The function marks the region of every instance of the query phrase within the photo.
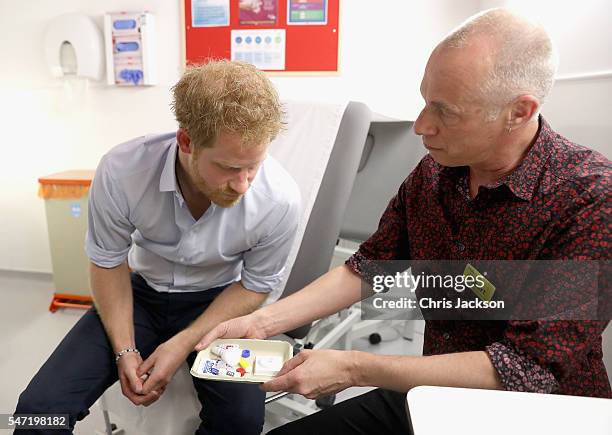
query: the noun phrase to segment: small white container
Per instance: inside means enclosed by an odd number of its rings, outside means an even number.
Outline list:
[[[284,363],[293,357],[293,349],[290,343],[284,341],[274,340],[232,339],[220,339],[213,342],[209,347],[198,352],[196,359],[190,370],[191,376],[209,380],[248,383],[262,383],[272,379],[275,376],[259,375],[255,375],[251,373],[247,373],[243,377],[237,376],[232,377],[221,374],[216,375],[203,371],[202,368],[206,360],[220,359],[212,353],[211,349],[218,345],[235,344],[239,345],[242,350],[249,349],[253,359],[258,356],[278,356],[282,358]]]

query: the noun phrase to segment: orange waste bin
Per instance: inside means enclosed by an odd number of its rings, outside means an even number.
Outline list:
[[[94,170],[73,170],[54,174],[39,178],[39,196],[45,200],[45,204],[55,291],[49,310],[54,313],[59,307],[80,308],[91,308],[92,302],[88,273],[89,267],[89,261],[84,250],[84,242],[87,229],[88,195],[89,188],[94,174]]]

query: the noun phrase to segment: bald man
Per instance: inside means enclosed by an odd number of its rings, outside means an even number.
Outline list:
[[[552,43],[543,29],[501,8],[476,15],[443,40],[430,56],[420,88],[425,104],[414,127],[429,152],[400,187],[382,217],[378,229],[343,266],[334,269],[297,293],[243,317],[224,322],[204,337],[197,348],[202,348],[218,337],[268,337],[336,312],[362,299],[362,281],[371,282],[371,263],[383,260],[551,260],[556,259],[609,260],[611,240],[611,164],[604,156],[573,143],[553,131],[539,111],[553,84],[556,64]],[[426,320],[423,356],[386,356],[335,350],[303,351],[285,365],[276,378],[264,384],[265,391],[290,391],[311,398],[337,392],[351,386],[374,386],[379,388],[271,432],[275,434],[321,434],[411,433],[405,410],[405,393],[418,385],[431,385],[607,397],[612,397],[609,381],[602,360],[601,334],[608,323],[606,319],[548,321],[536,317],[531,320],[476,321],[472,320]],[[545,276],[544,290],[562,284],[556,276]],[[545,290],[526,302],[547,305]]]

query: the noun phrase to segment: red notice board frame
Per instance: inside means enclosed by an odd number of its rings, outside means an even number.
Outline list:
[[[202,63],[211,58],[231,59],[231,30],[266,29],[286,29],[285,71],[267,71],[272,75],[290,75],[294,74],[307,75],[311,74],[322,75],[338,75],[339,55],[339,32],[340,0],[328,0],[327,24],[321,25],[287,25],[287,0],[278,0],[278,16],[276,25],[239,25],[239,17],[238,0],[230,0],[230,25],[221,27],[192,27],[191,0],[180,0],[182,8],[181,21],[183,44],[183,66]]]

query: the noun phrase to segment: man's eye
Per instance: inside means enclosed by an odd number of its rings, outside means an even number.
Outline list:
[[[457,124],[460,120],[460,118],[458,114],[453,112],[446,112],[442,117],[442,121],[447,125],[453,125]]]

